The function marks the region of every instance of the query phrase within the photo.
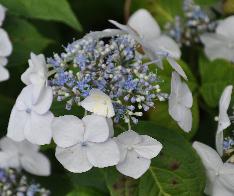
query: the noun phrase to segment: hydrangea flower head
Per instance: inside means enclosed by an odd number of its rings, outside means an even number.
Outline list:
[[[127,124],[130,120],[137,124],[138,116],[142,116],[142,111],[147,111],[154,106],[154,101],[158,98],[165,97],[165,94],[161,93],[159,83],[161,81],[157,74],[150,71],[148,65],[142,55],[137,51],[138,43],[132,36],[125,33],[107,38],[103,40],[91,35],[95,35],[92,33],[82,39],[75,41],[67,46],[61,55],[55,54],[53,58],[48,58],[48,64],[52,65],[55,74],[50,78],[50,83],[54,91],[54,95],[58,101],[66,100],[67,102],[66,107],[69,111],[74,103],[83,106],[87,110],[93,112],[101,105],[93,108],[92,101],[95,95],[104,93],[109,96],[114,107],[114,112],[110,105],[109,99],[103,100],[99,99],[99,102],[108,103],[104,107],[106,111],[103,110],[101,113],[108,113],[104,116],[110,117],[115,114],[114,121],[119,122],[122,118]]]

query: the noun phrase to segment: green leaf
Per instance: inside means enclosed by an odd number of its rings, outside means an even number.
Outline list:
[[[50,20],[62,22],[70,26],[79,31],[81,31],[81,26],[73,12],[69,4],[66,0],[16,0],[18,1],[12,0],[0,0],[0,3],[7,7],[10,13],[26,17],[31,18],[46,20]]]
[[[211,107],[215,107],[217,106],[222,92],[227,85],[233,85],[234,83],[234,64],[231,63],[227,61],[219,59],[211,62],[206,59],[205,57],[201,57],[200,60],[199,64],[200,68],[201,80],[202,82],[200,91],[207,105]]]
[[[116,169],[117,168],[111,167],[113,168],[106,168],[103,172],[103,173],[105,180],[107,186],[111,196],[137,196],[138,194],[138,186],[139,180],[135,180],[129,177],[121,175]]]
[[[135,130],[141,134],[146,134],[152,136],[163,144],[163,149],[159,156],[154,159],[153,160],[149,170],[140,180],[139,191],[139,196],[153,196],[157,195],[164,196],[181,196],[186,195],[195,196],[202,195],[204,190],[205,182],[205,176],[204,169],[199,157],[192,148],[190,143],[187,142],[183,137],[172,130],[162,128],[158,126],[153,123],[147,122],[143,122],[136,126]]]
[[[103,169],[94,168],[84,173],[78,173],[76,174],[72,173],[68,173],[69,178],[73,184],[74,187],[81,186],[81,187],[85,186],[87,187],[91,187],[100,191],[106,194],[108,193],[108,190],[105,183],[105,179],[104,179],[102,171]]]
[[[23,19],[19,19],[14,17],[8,17],[6,23],[4,27],[7,31],[8,32],[13,45],[13,52],[9,59],[9,63],[8,66],[18,66],[22,65],[26,63],[30,56],[30,52],[39,53],[49,45],[52,41],[49,39],[42,36],[32,24]]]
[[[141,122],[132,129],[142,135],[148,135],[158,140],[163,144],[163,148],[161,152],[157,157],[153,159],[150,168],[140,179],[136,180],[122,175],[118,173],[115,168],[108,168],[103,171],[105,180],[111,196],[154,196],[158,195],[163,196],[181,196],[186,195],[195,196],[202,195],[205,185],[205,174],[203,166],[199,157],[193,149],[191,145],[184,137],[172,130],[160,127],[151,122]]]
[[[168,112],[168,102],[156,102],[156,107],[148,113],[148,116],[150,120],[163,127],[175,130],[184,135],[186,138],[191,139],[197,131],[199,123],[199,112],[197,96],[197,86],[198,88],[197,82],[195,78],[189,68],[187,64],[182,61],[178,61],[178,62],[184,70],[185,71],[188,78],[188,83],[189,87],[193,93],[194,97],[193,98],[193,105],[192,109],[193,121],[192,129],[189,133],[185,133],[171,117]],[[160,85],[163,93],[164,92],[170,93],[171,77],[172,69],[170,65],[165,60],[164,65],[164,70],[158,70],[157,72],[160,77],[163,81]]]
[[[89,187],[82,186],[78,186],[76,189],[66,195],[69,196],[103,196],[106,195],[96,189]]]

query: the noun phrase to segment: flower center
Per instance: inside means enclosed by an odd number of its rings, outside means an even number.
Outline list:
[[[129,151],[133,150],[133,147],[132,146],[128,146],[127,148]]]
[[[89,145],[85,142],[82,142],[81,145],[83,147],[87,147]]]
[[[27,108],[26,111],[26,113],[30,114],[32,110],[29,108]]]

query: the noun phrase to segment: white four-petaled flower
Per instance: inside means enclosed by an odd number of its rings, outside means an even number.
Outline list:
[[[231,96],[233,87],[232,85],[228,85],[224,90],[220,98],[219,103],[219,111],[218,124],[218,128],[216,134],[216,148],[218,152],[220,155],[221,157],[223,154],[223,130],[230,126],[231,124],[229,117],[227,113],[231,100]]]
[[[89,96],[84,99],[80,104],[84,109],[95,114],[107,117],[108,118],[110,118],[114,116],[115,114],[111,99],[110,98],[110,97],[98,89],[92,89],[90,92]]]
[[[39,148],[39,146],[30,143],[25,140],[21,142],[16,142],[10,139],[10,138],[5,137],[0,140],[0,167],[3,168],[13,168],[20,169],[22,168],[28,172],[32,174],[42,176],[46,176],[50,175],[50,163],[47,157],[42,154],[42,153],[38,152]]]
[[[77,173],[85,172],[89,170],[93,167],[97,167],[102,168],[115,165],[119,162],[119,150],[117,145],[114,140],[110,139],[110,133],[109,126],[105,117],[96,115],[87,115],[81,120],[75,116],[68,115],[66,116],[62,116],[54,119],[52,124],[53,134],[53,139],[57,145],[56,150],[56,157],[61,164],[68,170],[72,172]]]
[[[116,167],[119,172],[127,176],[129,176],[136,179],[140,177],[149,169],[151,161],[151,159],[157,156],[161,150],[162,148],[162,144],[155,139],[149,136],[145,135],[140,135],[133,131],[129,130],[119,135],[115,140],[117,143],[119,147],[120,151],[120,161],[117,165]]]
[[[147,10],[143,9],[139,9],[131,16],[128,22],[128,25],[136,31],[144,41],[148,43],[153,50],[156,51],[160,50],[168,52],[171,57],[178,59],[181,57],[181,52],[179,47],[175,41],[168,36],[166,35],[161,34],[161,31],[159,26],[157,22],[153,17]]]
[[[207,56],[210,60],[214,60],[220,58],[222,58],[230,61],[234,61],[234,27],[233,29],[234,23],[234,16],[231,16],[219,22],[215,33],[207,33],[201,36],[202,41],[205,46],[205,52]]]
[[[52,91],[46,89],[44,93],[37,99],[35,100],[33,96],[33,85],[29,85],[23,89],[18,97],[14,106],[12,110],[9,122],[7,136],[16,141],[22,141],[26,139],[32,143],[40,145],[46,144],[50,143],[52,137],[51,124],[53,118],[53,114],[49,110],[52,103],[53,97]]]
[[[33,85],[33,93],[34,99],[36,99],[44,93],[49,90],[52,91],[52,90],[50,87],[46,86],[47,82],[48,74],[48,70],[44,55],[42,54],[36,55],[33,53],[31,53],[31,59],[28,60],[29,66],[29,68],[22,74],[21,79],[24,84],[29,85]]]
[[[144,9],[140,9],[129,18],[128,24],[129,26],[121,24],[115,21],[111,20],[109,21],[120,29],[129,34],[138,42],[141,44],[146,54],[153,62],[157,59],[161,59],[161,56],[166,56],[168,61],[172,68],[176,71],[187,81],[187,77],[181,66],[173,59],[179,59],[181,55],[181,52],[179,47],[175,41],[169,37],[165,35],[161,34],[160,27],[148,11]],[[161,61],[156,63],[162,70],[163,68]]]
[[[233,196],[234,190],[234,165],[230,163],[223,163],[220,157],[217,152],[210,147],[206,145],[199,142],[193,142],[193,147],[197,152],[202,160],[204,167],[205,165],[207,180],[206,182],[205,193],[211,196]]]
[[[192,127],[192,115],[191,108],[193,103],[193,99],[192,94],[189,88],[186,83],[182,81],[179,75],[175,72],[172,73],[171,84],[171,93],[169,99],[169,113],[173,119],[177,121],[178,125],[186,132],[190,131]]]

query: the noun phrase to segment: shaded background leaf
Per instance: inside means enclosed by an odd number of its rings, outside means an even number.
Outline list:
[[[18,15],[31,18],[47,20],[52,20],[61,22],[65,23],[70,26],[79,31],[80,30],[82,29],[80,24],[76,18],[69,4],[66,0],[55,0],[57,1],[51,0],[16,0],[18,1],[12,0],[0,0],[0,3],[7,7],[10,13],[16,15]]]

